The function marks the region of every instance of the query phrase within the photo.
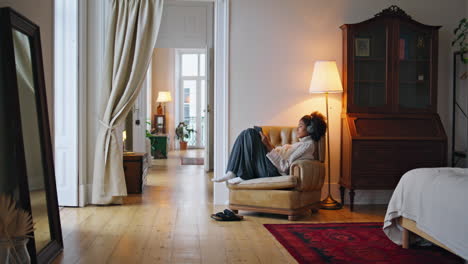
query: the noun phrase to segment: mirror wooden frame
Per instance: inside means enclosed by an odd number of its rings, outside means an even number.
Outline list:
[[[34,86],[36,93],[36,104],[38,116],[39,132],[41,140],[41,150],[44,173],[44,178],[51,241],[37,253],[33,234],[27,245],[32,263],[50,263],[63,249],[63,243],[57,197],[51,137],[49,123],[44,75],[39,27],[28,19],[9,7],[0,8],[0,70],[4,89],[3,93],[7,99],[4,107],[8,110],[10,119],[6,120],[6,135],[13,140],[15,146],[12,154],[13,166],[19,189],[19,198],[18,205],[31,213],[31,205],[24,148],[22,134],[20,106],[15,60],[13,38],[13,29],[23,33],[28,36],[30,47]]]

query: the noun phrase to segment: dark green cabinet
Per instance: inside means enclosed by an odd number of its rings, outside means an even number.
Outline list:
[[[167,156],[169,139],[167,135],[152,135],[149,137],[151,141],[151,153],[154,159],[167,159]]]

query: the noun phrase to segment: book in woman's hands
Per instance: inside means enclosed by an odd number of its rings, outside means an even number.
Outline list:
[[[263,134],[262,127],[256,126],[252,127],[258,132],[260,133],[261,131]]]

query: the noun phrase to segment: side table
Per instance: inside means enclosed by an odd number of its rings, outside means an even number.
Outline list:
[[[169,138],[167,134],[156,134],[149,136],[149,137],[151,141],[151,153],[154,159],[167,159],[167,152],[168,148]]]
[[[147,169],[147,153],[128,152],[124,152],[123,158],[123,162],[127,192],[130,194],[140,194],[143,192],[143,188],[146,183]]]

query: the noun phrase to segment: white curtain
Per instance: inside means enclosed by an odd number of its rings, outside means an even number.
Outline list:
[[[92,194],[92,204],[122,204],[122,197],[127,195],[123,167],[123,149],[117,128],[125,118],[132,107],[139,93],[153,53],[162,16],[163,0],[112,0],[109,25],[107,34],[102,89],[99,103],[106,106],[104,113],[100,116],[98,133],[96,141]]]

